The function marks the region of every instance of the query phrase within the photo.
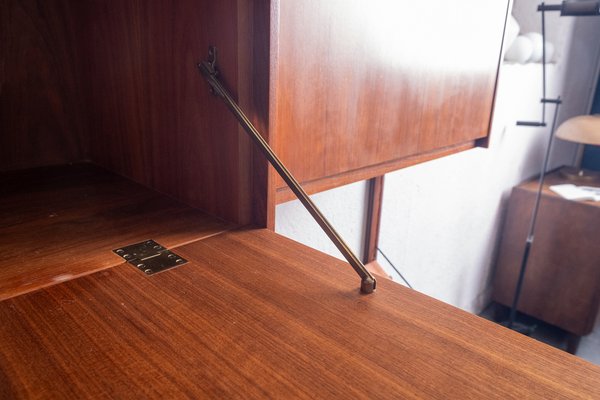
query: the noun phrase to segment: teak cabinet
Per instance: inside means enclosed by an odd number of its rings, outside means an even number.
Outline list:
[[[5,170],[89,160],[147,186],[229,221],[273,227],[274,205],[292,196],[255,150],[220,101],[211,96],[195,65],[207,56],[208,45],[216,45],[222,79],[295,176],[310,193],[383,174],[394,169],[469,148],[485,142],[489,129],[508,1],[475,0],[419,2],[409,1],[329,1],[307,0],[285,1],[164,1],[143,2],[2,0],[3,73],[0,170]]]
[[[600,205],[594,202],[572,201],[566,200],[550,190],[548,186],[567,183],[557,171],[548,175],[542,193],[534,238],[517,310],[569,331],[568,351],[576,352],[579,338],[592,332],[600,309],[600,248],[597,241],[598,227],[600,223]],[[537,189],[537,180],[532,180],[515,187],[511,194],[505,227],[503,231],[495,280],[493,299],[504,306],[511,306],[519,272]]]
[[[346,263],[258,227],[273,226],[275,203],[288,195],[222,103],[211,95],[195,66],[216,45],[221,77],[260,130],[312,192],[471,147],[487,136],[507,0],[446,2],[370,1],[132,0],[0,0],[0,398],[381,398],[599,398],[600,368],[384,279],[372,295],[360,296],[358,279]],[[114,253],[133,243],[147,243],[151,238],[189,262],[156,274],[147,276],[143,262],[130,264]],[[477,36],[486,42],[465,55],[457,50]],[[390,65],[385,35],[393,39],[396,57]]]

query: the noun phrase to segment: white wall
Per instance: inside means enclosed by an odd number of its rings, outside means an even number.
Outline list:
[[[539,173],[550,128],[515,127],[515,120],[536,120],[540,119],[541,68],[539,64],[516,65],[504,64],[501,71],[489,148],[472,150],[405,169],[386,175],[380,241],[380,247],[409,281],[416,290],[472,312],[479,312],[489,301],[490,279],[495,261],[500,230],[510,189],[523,180]],[[598,61],[600,46],[600,18],[552,18],[553,29],[562,32],[564,42],[558,43],[556,64],[548,66],[548,97],[562,96],[564,102],[558,120],[587,112]],[[366,183],[360,182],[312,196],[316,202],[353,249],[361,256],[366,207]],[[342,258],[335,248],[296,200],[278,206],[276,210],[276,231],[312,247]],[[576,146],[563,142],[556,142],[550,163],[555,166],[572,163],[576,153]],[[538,2],[520,0],[515,5],[515,12],[530,12],[537,18],[535,8]],[[535,21],[530,21],[524,32],[535,29]],[[553,106],[548,107],[548,121],[552,118]],[[386,262],[380,258],[380,265],[387,267]]]
[[[363,239],[367,205],[367,182],[362,181],[313,195],[311,198],[334,227],[348,245],[360,258],[363,250]],[[341,259],[345,259],[297,199],[277,206],[276,211],[276,232]]]

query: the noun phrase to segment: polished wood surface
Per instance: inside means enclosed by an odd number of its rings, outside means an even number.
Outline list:
[[[272,145],[275,135],[271,134],[269,113],[271,98],[270,94],[271,84],[270,57],[271,43],[277,41],[276,32],[271,30],[272,9],[269,1],[238,1],[238,45],[239,63],[238,80],[239,92],[238,101],[240,106],[267,142]],[[250,178],[252,194],[251,214],[253,226],[266,227],[274,231],[275,221],[275,172],[259,149],[253,144],[244,130],[239,126],[240,144],[248,146],[249,151],[240,151],[240,156],[248,155],[251,159],[251,170],[246,171]]]
[[[269,38],[269,5],[263,2],[235,1],[162,0],[149,2],[125,1],[7,0],[0,2],[1,33],[0,62],[2,67],[0,105],[0,171],[86,160],[90,160],[144,185],[172,196],[185,203],[240,224],[253,223],[266,226],[269,210],[267,200],[267,163],[253,157],[251,148],[244,135],[239,135],[237,123],[220,102],[211,95],[195,65],[206,56],[209,44],[219,47],[219,69],[232,92],[252,98],[255,109],[268,108],[268,83],[260,86],[259,82],[268,82],[268,41],[260,41],[267,59],[255,49],[246,50],[251,37],[261,38],[260,30],[252,27],[256,18]],[[266,19],[253,9],[266,9]],[[261,118],[268,118],[268,112],[255,113]]]
[[[564,329],[578,336],[589,334],[593,329],[600,307],[600,247],[598,243],[598,227],[600,223],[600,203],[568,201],[548,189],[551,184],[568,183],[555,172],[548,175],[541,200],[534,238],[527,268],[518,310]],[[494,282],[494,300],[506,306],[511,306],[538,184],[535,179],[513,188],[501,241],[497,270]]]
[[[365,227],[365,240],[363,260],[365,264],[375,261],[377,257],[377,251],[379,239],[384,184],[384,176],[379,176],[369,180],[368,185],[367,215]]]
[[[152,239],[169,248],[210,236],[231,228],[232,226],[153,191],[90,164],[78,164],[68,166],[50,167],[19,171],[0,173],[0,300],[68,280],[122,263],[122,259],[112,253],[113,249],[148,239]]]
[[[238,131],[237,123],[220,101],[210,94],[208,86],[199,74],[196,64],[207,57],[208,45],[216,45],[222,77],[233,92],[237,94],[239,66],[238,43],[239,30],[237,1],[162,0],[149,2],[128,1],[110,2],[99,0],[87,2],[83,15],[87,29],[84,70],[87,77],[86,98],[90,116],[92,160],[97,163],[145,185],[228,220],[243,224],[252,221],[251,162],[248,145]]]
[[[508,2],[493,0],[468,0],[457,2],[438,0],[428,2],[340,0],[333,1],[301,0],[276,2],[279,7],[279,37],[275,65],[275,90],[276,108],[272,113],[275,123],[277,149],[285,163],[301,182],[306,183],[342,175],[344,184],[352,181],[350,172],[363,171],[362,179],[380,175],[367,172],[371,168],[452,145],[472,143],[488,134]],[[283,187],[283,182],[278,181],[277,187]]]
[[[195,398],[439,398],[479,399],[486,398],[597,398],[600,394],[600,368],[589,363],[383,279],[375,295],[359,295],[357,277],[345,263],[264,230],[226,233],[178,248],[181,254],[192,263],[149,277],[126,264],[0,303],[0,361],[1,397],[22,398],[41,396],[60,398],[188,397]]]
[[[76,62],[82,57],[75,40],[80,33],[81,21],[76,17],[82,2],[63,0],[36,1],[32,0],[1,0],[0,8],[0,171],[6,170],[64,163],[83,160],[87,157],[88,143],[85,136],[85,115],[80,87],[82,78]]]

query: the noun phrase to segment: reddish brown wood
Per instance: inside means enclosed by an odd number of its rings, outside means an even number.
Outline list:
[[[77,19],[80,2],[64,0],[35,1],[31,0],[2,0],[0,7],[0,171],[84,160],[87,155],[88,144],[85,135],[85,110],[82,103],[81,80],[77,62],[82,57],[74,39],[80,34],[81,22]]]
[[[578,336],[589,334],[593,329],[600,307],[600,249],[597,238],[600,221],[600,204],[592,202],[578,202],[565,200],[550,190],[548,186],[564,182],[556,172],[548,175],[540,205],[534,240],[529,258],[518,309],[525,313],[562,328]],[[537,189],[537,180],[532,180],[514,188],[509,201],[509,207],[503,232],[494,287],[494,300],[505,305],[511,306]]]
[[[376,294],[365,296],[359,294],[357,277],[347,264],[265,230],[228,233],[182,247],[178,250],[192,263],[149,277],[126,264],[0,303],[0,369],[3,373],[0,396],[6,398],[164,397],[177,398],[435,398],[439,399],[526,398],[597,398],[600,394],[600,368],[584,361],[384,279],[380,280]]]
[[[72,166],[54,167],[5,173],[0,174],[0,185],[4,194],[0,198],[0,300],[68,280],[122,263],[122,259],[111,252],[115,248],[152,238],[168,248],[210,236],[231,228],[230,225],[97,167],[85,163]]]
[[[488,135],[489,125],[508,1],[485,0],[416,2],[407,0],[392,2],[379,1],[367,6],[359,0],[317,1],[304,1],[276,2],[280,11],[278,52],[275,69],[277,107],[274,113],[277,148],[283,160],[301,182],[310,184],[321,179],[328,179],[330,184],[319,186],[319,190],[332,187],[336,182],[330,178],[344,175],[344,183],[349,183],[348,174],[385,163],[397,163],[402,159],[453,145],[470,142]],[[284,187],[283,182],[278,179],[277,188]],[[383,174],[370,173],[366,178]]]
[[[210,93],[195,64],[206,58],[209,44],[218,47],[218,66],[225,84],[235,93],[242,87],[240,62],[248,58],[239,53],[240,37],[249,33],[240,29],[245,26],[241,21],[247,16],[238,15],[238,1],[232,0],[215,2],[188,0],[177,1],[163,0],[148,2],[108,2],[99,0],[86,3],[84,18],[86,29],[84,70],[86,78],[87,107],[90,113],[92,159],[99,164],[152,188],[170,195],[186,203],[231,221],[246,223],[252,222],[252,161],[247,140],[239,134],[237,123],[222,103]]]
[[[208,45],[219,47],[219,65],[223,78],[232,91],[248,98],[256,122],[268,121],[269,40],[269,4],[231,0],[218,2],[185,0],[181,1],[125,2],[51,0],[47,2],[6,0],[2,2],[2,42],[0,51],[3,67],[0,124],[0,170],[61,163],[89,159],[145,185],[231,221],[265,226],[274,206],[268,206],[267,167],[263,160],[254,160],[247,138],[239,133],[236,121],[219,101],[210,94],[196,67],[196,63],[207,56]]]
[[[380,176],[369,180],[367,216],[365,234],[365,253],[362,261],[366,264],[376,260],[379,236],[384,184],[384,176]]]
[[[264,1],[239,1],[238,6],[238,17],[239,69],[238,78],[240,90],[239,104],[268,143],[272,143],[273,137],[269,130],[269,100],[270,76],[269,72],[271,35],[270,27],[271,15],[270,2]],[[267,227],[274,230],[274,170],[270,168],[268,162],[257,147],[251,143],[246,132],[240,126],[238,130],[241,138],[241,142],[246,148],[240,152],[240,156],[245,155],[251,159],[251,169],[246,170],[247,180],[251,184],[252,198],[251,210],[252,222],[256,227]]]
[[[332,176],[320,178],[310,182],[302,182],[303,188],[310,194],[337,187],[357,181],[374,178],[395,170],[456,153],[473,148],[475,143],[469,142],[457,145],[435,150],[421,154],[393,161],[370,166]],[[295,199],[295,196],[288,187],[277,187],[276,200],[278,204]]]

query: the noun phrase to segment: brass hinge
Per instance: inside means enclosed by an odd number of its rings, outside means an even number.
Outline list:
[[[146,274],[150,275],[187,263],[187,260],[172,252],[153,240],[146,240],[142,242],[115,249],[113,252]]]

